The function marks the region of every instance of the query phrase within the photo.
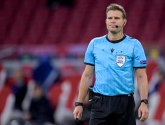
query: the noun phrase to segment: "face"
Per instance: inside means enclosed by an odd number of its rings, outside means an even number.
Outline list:
[[[40,87],[36,87],[34,90],[34,97],[36,98],[40,98],[42,95],[42,89]]]
[[[123,19],[122,14],[123,13],[117,10],[111,10],[107,13],[106,24],[108,31],[112,33],[112,34],[116,34],[121,31],[122,31],[123,28],[126,23],[127,20],[125,19]],[[116,27],[117,25],[118,27],[119,28]]]
[[[23,79],[23,74],[21,70],[16,70],[13,75],[14,80],[17,85],[20,81],[24,80]]]

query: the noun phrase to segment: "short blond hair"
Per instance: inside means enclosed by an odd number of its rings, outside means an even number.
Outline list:
[[[110,10],[117,10],[121,12],[122,12],[123,17],[122,15],[123,19],[126,19],[126,13],[124,9],[121,5],[114,3],[113,3],[109,5],[106,10],[106,16],[107,14]]]

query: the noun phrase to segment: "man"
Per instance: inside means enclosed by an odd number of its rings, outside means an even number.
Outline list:
[[[83,104],[84,100],[88,93],[88,87],[92,82],[94,74],[96,75],[96,78],[93,89],[94,94],[93,98],[90,119],[90,125],[136,125],[135,116],[134,110],[135,104],[133,96],[134,88],[134,71],[136,72],[138,84],[141,100],[141,104],[138,111],[138,114],[142,122],[148,118],[148,83],[146,73],[146,58],[141,43],[137,40],[128,36],[123,33],[123,29],[127,22],[125,10],[124,11],[123,7],[117,4],[111,4],[107,7],[106,14],[106,23],[108,34],[99,38],[95,38],[90,42],[86,51],[84,61],[86,66],[81,78],[78,98],[75,104],[75,109],[73,113],[76,120],[80,120],[82,116],[83,108]]]
[[[30,103],[29,111],[26,114],[25,112],[24,120],[26,121],[30,121],[32,124],[37,125],[54,125],[54,117],[53,119],[54,111],[52,105],[51,106],[50,102],[44,93],[42,88],[40,84],[38,83],[36,83],[33,94],[33,97]]]

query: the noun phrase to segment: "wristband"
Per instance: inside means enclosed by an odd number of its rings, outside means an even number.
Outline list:
[[[75,102],[75,106],[82,106],[83,108],[83,103],[79,102]]]
[[[148,104],[148,100],[146,99],[141,100],[141,104],[143,102],[146,104]]]

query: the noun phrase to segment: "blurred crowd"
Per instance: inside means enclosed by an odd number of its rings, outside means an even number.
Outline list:
[[[53,65],[53,64],[49,57],[43,56],[33,68],[31,65],[20,65],[11,70],[10,68],[6,68],[3,61],[0,64],[0,101],[1,99],[0,108],[0,125],[88,125],[90,114],[90,103],[87,96],[84,106],[83,117],[81,121],[75,121],[73,117],[74,102],[76,101],[78,90],[79,84],[83,67],[79,69],[81,72],[76,72],[77,68],[71,66],[67,66],[61,67]],[[148,120],[143,123],[139,122],[139,119],[137,115],[137,125],[164,125],[165,121],[165,101],[163,97],[165,94],[165,63],[164,58],[148,58],[147,72],[148,76],[149,84],[149,109],[150,115]],[[135,110],[136,114],[140,103],[140,98],[137,89],[134,94],[136,106]],[[64,63],[69,65],[68,61]],[[136,86],[136,80],[135,82],[135,88]]]
[[[64,78],[59,69],[52,65],[50,59],[47,57],[42,57],[39,62],[37,66],[32,68],[33,67],[18,67],[9,72],[1,62],[0,69],[0,99],[4,101],[4,102],[0,104],[0,119],[1,125],[84,125],[88,123],[89,117],[89,110],[90,110],[89,106],[88,101],[84,108],[84,114],[85,112],[84,119],[81,121],[75,122],[72,116],[72,112],[74,105],[74,100],[76,96],[80,78],[80,76],[71,78]],[[73,83],[77,85],[73,88],[69,79],[73,79]],[[72,100],[69,104],[65,101],[69,101]],[[71,89],[76,90],[71,93]],[[68,97],[68,95],[72,96],[74,97]],[[77,80],[75,83],[75,78]],[[67,99],[70,98],[70,100]]]

